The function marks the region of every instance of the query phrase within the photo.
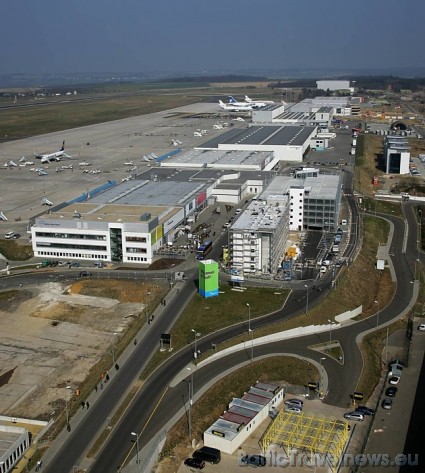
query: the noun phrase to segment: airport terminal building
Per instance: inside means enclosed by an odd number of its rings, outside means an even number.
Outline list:
[[[134,180],[125,182],[102,193],[85,202],[75,202],[48,213],[37,219],[31,229],[34,256],[67,259],[117,261],[132,263],[151,264],[155,250],[167,242],[174,229],[197,211],[205,207],[213,187],[210,183],[198,182]]]

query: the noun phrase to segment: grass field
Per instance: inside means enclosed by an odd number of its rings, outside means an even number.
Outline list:
[[[0,127],[2,131],[0,142],[9,141],[35,135],[116,120],[155,112],[185,105],[199,101],[196,97],[181,94],[175,95],[138,95],[123,97],[106,97],[101,100],[53,104],[40,107],[32,107],[0,110]]]

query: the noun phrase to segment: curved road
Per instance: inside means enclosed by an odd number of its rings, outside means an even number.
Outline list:
[[[183,382],[173,388],[168,387],[170,380],[193,360],[192,347],[186,347],[174,355],[151,375],[138,393],[133,402],[111,434],[106,444],[91,467],[90,472],[115,473],[130,448],[130,432],[142,432],[139,441],[142,446],[154,436],[181,407],[187,399],[187,386]],[[130,358],[121,368],[117,376],[112,379],[107,391],[94,403],[77,428],[70,433],[68,440],[46,464],[44,472],[71,472],[74,465],[80,464],[89,445],[127,388],[139,374],[149,359],[150,354],[157,349],[160,333],[167,332],[188,300],[192,297],[195,288],[192,281],[187,281],[175,303],[167,305],[164,312],[149,329],[150,336],[136,347]],[[355,389],[362,367],[361,355],[355,341],[356,335],[376,326],[376,315],[366,320],[333,331],[333,339],[338,339],[345,352],[345,365],[327,358],[324,364],[329,377],[329,392],[324,402],[345,407],[349,402],[349,396]],[[406,308],[412,297],[415,259],[417,254],[416,232],[409,232],[406,255],[402,253],[405,227],[405,222],[397,217],[385,216],[394,223],[394,232],[390,253],[397,275],[398,281],[394,298],[378,315],[381,324],[391,320]],[[327,332],[285,341],[272,343],[254,349],[254,357],[276,353],[293,353],[318,360],[318,354],[308,349],[309,345],[327,341]],[[195,394],[197,389],[225,371],[249,360],[250,353],[242,351],[220,359],[197,370],[194,375]],[[251,320],[251,329],[255,329],[303,311],[305,305],[300,303],[305,295],[305,290],[293,291],[284,309],[265,317]],[[237,324],[198,340],[197,347],[203,352],[210,349],[212,343],[219,343],[238,334],[247,332],[246,324]],[[410,206],[406,206],[406,215],[410,228],[416,228],[416,221]],[[309,299],[312,303],[325,294],[311,291]]]

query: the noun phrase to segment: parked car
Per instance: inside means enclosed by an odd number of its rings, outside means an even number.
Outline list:
[[[384,398],[381,404],[382,408],[388,410],[390,410],[392,407],[392,400],[387,398]]]
[[[197,450],[193,453],[193,457],[200,460],[214,464],[216,464],[220,462],[221,458],[221,451],[217,449],[210,447],[204,446]]]
[[[247,465],[250,465],[260,467],[266,466],[267,461],[265,456],[260,455],[245,455],[245,456],[241,458],[241,462]]]
[[[375,410],[371,408],[369,408],[365,406],[358,406],[355,410],[356,412],[360,412],[365,415],[369,415],[372,416],[375,414]]]
[[[393,376],[391,377],[390,377],[388,381],[389,381],[389,384],[394,385],[398,385],[399,381],[400,381],[400,377],[398,376]]]
[[[71,262],[69,265],[70,269],[72,267],[80,267],[80,263],[78,262]]]
[[[391,386],[387,388],[385,392],[385,396],[390,397],[395,397],[395,396],[397,392],[398,388],[394,386]]]
[[[421,324],[418,326],[418,330],[421,331],[425,331],[425,324]]]
[[[87,277],[92,276],[92,273],[88,271],[82,271],[79,273],[79,277]]]
[[[18,239],[22,236],[18,233],[14,233],[14,235],[10,238],[13,239]]]
[[[302,411],[302,407],[298,407],[294,405],[289,405],[285,407],[285,412],[294,413],[301,413]]]
[[[184,462],[185,465],[191,468],[197,469],[200,470],[204,468],[205,466],[205,461],[199,459],[193,458],[187,458]]]
[[[363,421],[364,419],[364,415],[360,412],[352,411],[344,414],[344,418],[348,420]]]
[[[294,406],[302,408],[303,404],[303,400],[298,399],[294,398],[284,401],[287,406]]]

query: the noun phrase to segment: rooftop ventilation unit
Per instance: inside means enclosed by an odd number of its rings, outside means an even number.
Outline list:
[[[151,213],[145,213],[141,215],[140,218],[141,221],[149,221],[151,217]]]

